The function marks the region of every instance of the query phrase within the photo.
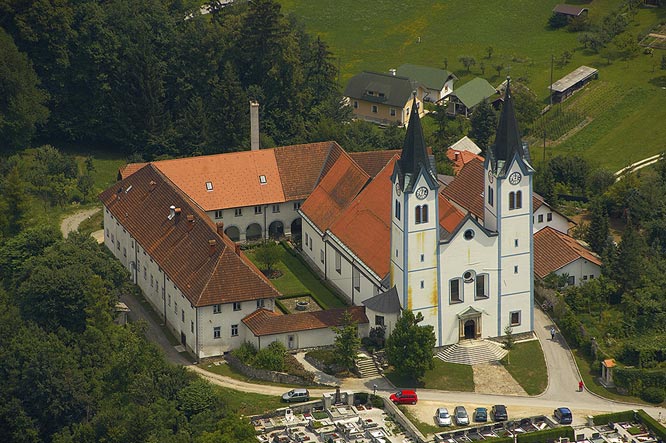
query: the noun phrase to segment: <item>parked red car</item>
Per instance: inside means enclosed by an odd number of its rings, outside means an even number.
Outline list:
[[[390,395],[390,399],[393,403],[398,404],[411,404],[413,405],[417,403],[418,397],[415,391],[411,390],[402,390],[397,392]]]

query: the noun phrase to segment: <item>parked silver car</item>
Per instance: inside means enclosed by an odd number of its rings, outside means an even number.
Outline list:
[[[436,410],[435,419],[437,425],[442,426],[450,426],[452,423],[451,417],[449,413],[447,408],[439,408]]]
[[[469,417],[466,410],[463,406],[456,406],[454,410],[454,414],[453,414],[457,425],[469,425]]]

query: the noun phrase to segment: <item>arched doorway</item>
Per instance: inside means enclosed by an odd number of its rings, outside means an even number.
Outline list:
[[[474,320],[467,320],[464,324],[464,338],[467,339],[472,339],[476,338],[476,324]]]
[[[301,242],[302,230],[302,219],[299,217],[292,221],[291,226],[291,237],[292,241],[296,243],[300,243]]]
[[[240,232],[239,228],[234,226],[229,226],[231,227],[226,228],[224,232],[232,241],[237,242],[240,240]]]
[[[253,241],[258,240],[262,238],[262,230],[261,226],[257,223],[253,223],[249,225],[248,226],[246,230],[246,240],[249,241]]]
[[[283,237],[284,235],[284,226],[282,222],[280,221],[273,221],[269,226],[269,237],[272,239],[277,240]]]

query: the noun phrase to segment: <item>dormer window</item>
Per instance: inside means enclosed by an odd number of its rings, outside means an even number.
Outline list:
[[[367,95],[372,96],[374,96],[374,91],[371,91],[370,90],[366,91],[367,93]]]
[[[267,182],[266,176],[264,175],[260,175],[259,178],[260,184],[266,184]]]
[[[208,181],[207,181],[205,185],[206,185],[206,189],[207,191],[211,191],[213,190],[213,186],[212,182]]]
[[[381,99],[382,98],[386,95],[383,93],[379,92],[378,95]]]

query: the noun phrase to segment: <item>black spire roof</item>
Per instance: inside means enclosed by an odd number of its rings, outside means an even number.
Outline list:
[[[436,174],[433,170],[427,152],[422,128],[419,115],[418,105],[414,96],[410,114],[409,122],[400,158],[397,163],[397,170],[400,177],[400,181],[405,191],[410,190],[413,185],[412,181],[405,182],[405,176],[416,178],[422,167],[430,174],[432,178],[436,178]]]
[[[508,165],[516,154],[522,159],[527,161],[529,160],[523,146],[514,110],[513,97],[510,90],[510,78],[507,76],[507,82],[504,101],[496,133],[495,142],[491,150],[491,158],[493,162],[493,166],[496,172],[505,172],[496,170],[501,170]]]

